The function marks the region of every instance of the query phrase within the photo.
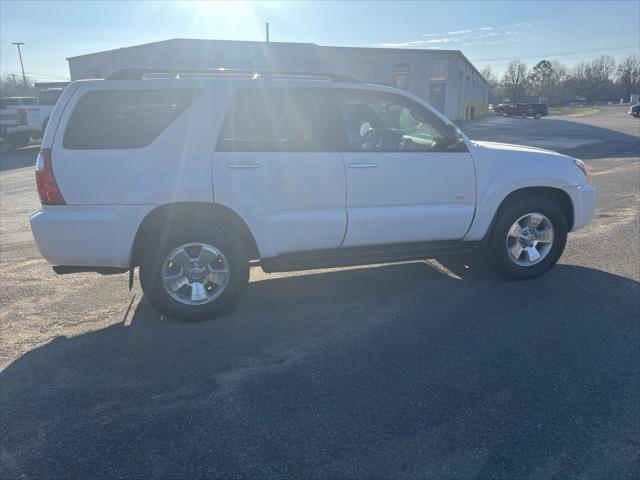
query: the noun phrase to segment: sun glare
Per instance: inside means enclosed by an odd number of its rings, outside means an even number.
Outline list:
[[[278,5],[274,2],[266,2],[252,3],[247,1],[240,0],[236,1],[204,1],[182,2],[178,4],[180,9],[190,11],[193,30],[200,32],[209,38],[224,38],[242,40],[259,40],[264,36],[264,22],[269,20],[261,18],[260,13],[267,9]]]

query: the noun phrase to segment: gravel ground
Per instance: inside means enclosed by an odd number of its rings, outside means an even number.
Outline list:
[[[599,188],[598,214],[591,225],[571,235],[561,263],[544,277],[528,282],[506,282],[496,277],[474,258],[268,275],[255,268],[246,294],[236,310],[215,322],[183,323],[164,319],[147,304],[137,285],[129,293],[126,276],[86,274],[56,276],[35,251],[28,224],[28,215],[39,208],[33,174],[37,145],[16,151],[0,146],[0,478],[366,478],[635,479],[640,477],[640,331],[640,224],[639,122],[620,108],[605,108],[600,114],[580,118],[558,117],[540,120],[491,117],[461,127],[474,138],[535,145],[569,151],[586,159],[592,182]]]

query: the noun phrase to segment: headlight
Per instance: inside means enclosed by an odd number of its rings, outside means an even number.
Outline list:
[[[585,163],[582,161],[578,159],[573,159],[574,164],[582,171],[587,179],[588,179],[588,175]]]

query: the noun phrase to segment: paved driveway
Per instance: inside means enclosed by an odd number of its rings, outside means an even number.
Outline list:
[[[37,209],[32,166],[38,148],[0,151],[0,293],[2,301],[0,327],[0,472],[1,478],[366,478],[635,479],[640,477],[640,367],[639,363],[640,267],[638,211],[640,199],[638,143],[637,122],[616,110],[586,119],[499,120],[499,129],[488,120],[464,128],[481,130],[480,137],[537,144],[540,138],[574,149],[576,145],[557,139],[594,140],[593,131],[604,135],[588,158],[588,169],[600,192],[598,215],[590,226],[571,235],[560,265],[539,280],[512,283],[499,279],[472,258],[270,275],[255,269],[246,295],[236,311],[216,321],[186,324],[163,318],[148,305],[137,286],[128,293],[125,276],[100,277],[91,273],[57,277],[39,257],[28,233],[28,213]],[[566,122],[564,130],[558,132],[553,122]],[[608,136],[628,143],[626,150]]]
[[[526,145],[560,151],[582,158],[594,158],[609,157],[620,154],[627,155],[632,151],[638,157],[640,147],[638,143],[639,128],[637,120],[627,116],[627,106],[601,107],[601,114],[576,118],[565,116],[546,117],[539,120],[528,118],[523,119],[493,115],[471,122],[462,122],[460,126],[470,138]]]

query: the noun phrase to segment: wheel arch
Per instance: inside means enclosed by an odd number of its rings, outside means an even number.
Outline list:
[[[158,235],[163,236],[172,228],[176,228],[180,225],[188,225],[200,222],[210,222],[222,224],[235,230],[246,248],[250,259],[259,258],[259,251],[254,236],[244,220],[234,211],[227,207],[217,204],[202,202],[178,202],[158,206],[149,212],[138,227],[131,250],[129,265],[131,269],[140,265],[142,253],[151,245],[158,241]]]
[[[574,208],[570,195],[562,189],[557,187],[543,186],[522,187],[512,191],[503,198],[495,212],[483,238],[483,245],[487,243],[496,220],[507,207],[520,199],[533,196],[542,196],[556,202],[561,209],[567,222],[567,227],[568,231],[572,230],[574,223]]]

